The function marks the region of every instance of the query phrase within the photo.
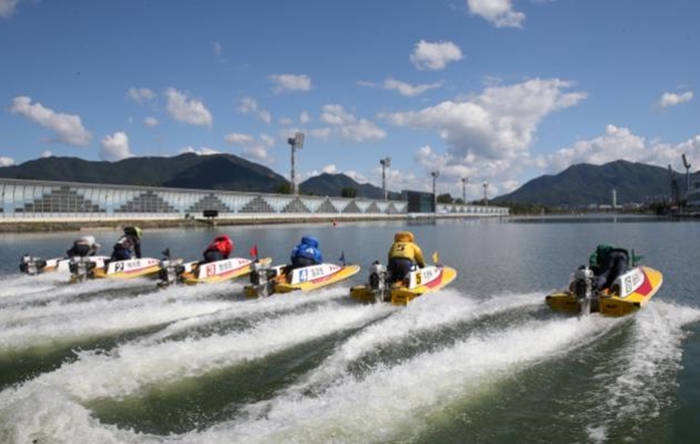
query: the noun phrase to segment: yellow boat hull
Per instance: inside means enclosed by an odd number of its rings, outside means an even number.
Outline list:
[[[617,290],[613,292],[607,290],[602,293],[598,299],[593,301],[591,311],[599,313],[606,316],[617,317],[628,315],[637,311],[641,308],[657,293],[663,282],[663,276],[661,272],[650,267],[640,266],[639,271],[635,276],[639,276],[640,282],[630,283],[636,287],[628,292]],[[575,314],[581,313],[581,304],[576,295],[567,289],[565,289],[546,296],[545,301],[551,310]],[[627,284],[621,282],[623,286]]]
[[[270,294],[281,293],[289,293],[299,291],[304,292],[316,290],[345,280],[357,274],[360,270],[360,265],[347,265],[339,267],[334,265],[330,265],[334,270],[333,272],[324,274],[317,277],[310,277],[302,281],[288,282],[288,276],[282,273],[276,277],[271,288]],[[259,291],[257,287],[253,285],[246,285],[244,288],[244,294],[248,297],[254,298],[259,296]],[[282,269],[278,265],[277,269]]]
[[[440,290],[450,284],[457,277],[457,273],[456,269],[446,266],[438,267],[440,271],[436,278],[424,284],[415,285],[412,289],[400,284],[395,285],[388,289],[387,301],[394,305],[405,306],[414,299],[424,294]],[[360,302],[367,303],[371,303],[375,302],[375,293],[369,285],[359,285],[351,288],[350,293],[351,297]]]
[[[218,283],[248,275],[252,272],[252,268],[253,260],[240,266],[230,268],[226,270],[221,270],[215,263],[207,264],[202,264],[198,266],[191,271],[181,274],[181,282],[188,285],[194,285],[202,283]],[[258,261],[263,265],[271,264],[271,258],[262,258]],[[212,271],[207,271],[208,267]]]
[[[314,290],[346,280],[356,274],[360,271],[360,265],[346,265],[335,273],[318,279],[292,284],[285,282],[278,283],[274,287],[274,293],[287,293],[295,291],[309,291]]]
[[[99,268],[95,268],[92,272],[92,277],[97,278],[122,279],[127,279],[139,277],[156,275],[161,269],[159,260],[151,258],[144,258],[140,259],[135,259],[120,261],[113,261],[108,263],[105,267]]]

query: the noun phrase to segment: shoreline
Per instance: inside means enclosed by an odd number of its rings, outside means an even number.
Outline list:
[[[205,219],[199,218],[182,219],[140,218],[124,218],[89,220],[78,218],[31,219],[9,220],[0,218],[0,233],[31,233],[54,232],[70,232],[88,230],[113,230],[123,226],[136,225],[142,228],[188,228],[224,226],[269,225],[280,225],[304,223],[372,222],[377,221],[427,220],[442,219],[464,219],[506,217],[502,215],[483,215],[479,216],[455,213],[454,214],[413,213],[409,214],[381,215],[354,215],[330,214],[311,216],[307,214],[298,216],[260,215],[230,218]]]

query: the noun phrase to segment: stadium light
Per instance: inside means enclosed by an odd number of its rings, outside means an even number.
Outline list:
[[[462,194],[463,204],[466,204],[466,185],[468,182],[468,178],[463,178],[461,179],[462,183]]]
[[[483,184],[484,192],[484,205],[488,207],[487,191],[489,183],[485,181]]]
[[[391,161],[391,157],[387,157],[380,160],[380,163],[382,167],[382,184],[384,200],[388,200],[388,196],[386,184],[386,170],[389,166],[390,168]]]
[[[296,149],[301,149],[303,146],[304,138],[304,134],[301,132],[296,132],[294,137],[290,137],[287,141],[291,147],[291,172],[290,176],[292,192],[293,195],[298,195],[298,190],[296,182],[295,173],[296,153]]]
[[[431,172],[432,180],[432,184],[434,199],[434,206],[436,212],[437,210],[437,201],[436,184],[436,180],[439,175],[440,174],[438,170],[436,170]]]
[[[682,154],[682,159],[684,166],[686,170],[686,198],[687,200],[687,196],[690,191],[690,180],[689,171],[691,167],[691,164],[689,163],[685,154]]]

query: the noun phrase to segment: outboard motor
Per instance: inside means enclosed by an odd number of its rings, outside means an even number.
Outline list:
[[[384,301],[386,294],[388,273],[386,267],[378,261],[376,261],[370,266],[369,285],[375,297],[375,301],[379,302]]]
[[[175,283],[179,282],[181,275],[184,273],[185,269],[181,259],[173,260],[170,258],[169,251],[167,250],[167,254],[165,258],[160,261],[160,269],[158,273],[159,282],[157,283],[158,287],[163,288]]]
[[[81,282],[87,279],[92,275],[92,271],[96,266],[97,264],[86,257],[75,256],[71,258],[69,265],[69,269],[71,273],[71,282]]]
[[[278,276],[278,269],[270,268],[269,264],[263,264],[256,260],[251,265],[250,282],[257,290],[257,295],[265,297],[271,295],[274,278]]]
[[[581,314],[588,314],[591,310],[591,302],[594,297],[593,286],[594,273],[589,267],[583,266],[576,270],[573,277],[573,291],[581,305]]]
[[[587,267],[582,267],[575,271],[574,276],[574,283],[573,288],[574,292],[578,299],[590,298],[592,293],[593,281],[594,276],[592,270]]]
[[[46,261],[42,259],[36,258],[26,253],[21,259],[19,268],[21,272],[31,275],[36,275],[43,271],[43,269],[46,265]]]

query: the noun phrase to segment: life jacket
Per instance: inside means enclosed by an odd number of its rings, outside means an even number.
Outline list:
[[[408,231],[403,231],[401,232],[397,232],[394,237],[394,242],[390,248],[388,254],[388,259],[407,259],[421,266],[425,265],[424,259],[422,251],[418,245],[414,243],[414,237],[412,233]]]
[[[120,248],[128,250],[133,251],[135,247],[138,240],[135,236],[128,234],[124,234],[119,238],[114,247],[116,249]]]

